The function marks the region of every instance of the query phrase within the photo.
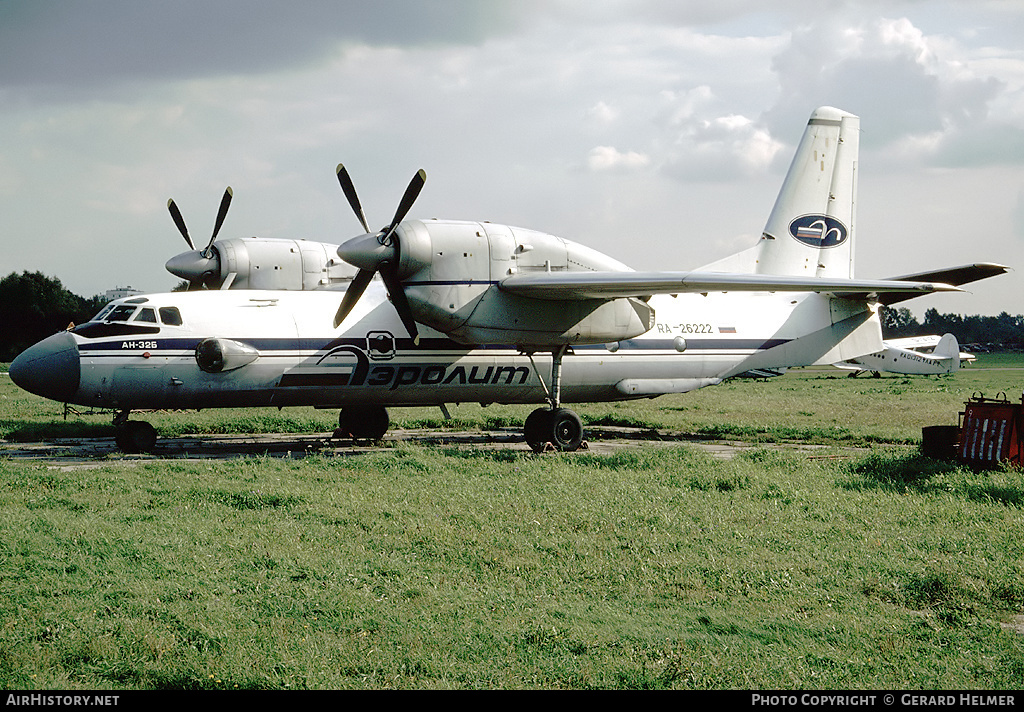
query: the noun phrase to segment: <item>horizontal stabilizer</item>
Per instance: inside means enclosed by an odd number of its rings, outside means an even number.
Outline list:
[[[977,263],[972,264],[926,272],[911,274],[890,278],[895,281],[924,282],[939,282],[959,286],[1009,272],[1009,267],[992,263]],[[912,298],[917,295],[911,294],[901,295],[896,292],[879,297],[881,304],[889,305]]]
[[[707,272],[595,272],[568,271],[564,272],[542,272],[512,275],[500,281],[499,286],[502,290],[526,297],[550,300],[610,299],[628,297],[648,297],[655,294],[730,292],[807,292],[830,293],[849,298],[875,298],[881,295],[904,294],[906,298],[937,292],[962,291],[958,287],[943,283],[896,280],[870,280],[835,278],[796,277],[762,274],[738,274]]]

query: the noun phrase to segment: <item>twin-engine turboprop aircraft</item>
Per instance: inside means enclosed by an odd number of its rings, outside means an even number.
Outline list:
[[[173,202],[168,208],[192,250],[169,261],[168,269],[203,289],[115,300],[89,322],[33,345],[12,363],[9,374],[20,387],[56,401],[114,409],[119,442],[125,450],[149,450],[156,441],[153,427],[127,418],[132,410],[308,406],[340,409],[339,429],[355,438],[380,438],[389,426],[388,407],[469,403],[547,403],[525,419],[524,438],[533,449],[576,450],[585,437],[580,418],[563,404],[643,398],[695,390],[747,372],[848,361],[883,349],[876,305],[941,291],[958,291],[957,285],[1006,271],[999,265],[981,264],[884,280],[855,279],[853,271],[859,118],[827,106],[813,112],[761,239],[750,249],[694,272],[636,272],[613,258],[579,244],[544,233],[485,222],[404,219],[426,181],[422,170],[414,176],[390,224],[371,233],[347,171],[339,165],[338,180],[365,233],[335,247],[301,241],[242,239],[215,241],[232,193],[226,193],[210,244],[197,251]]]

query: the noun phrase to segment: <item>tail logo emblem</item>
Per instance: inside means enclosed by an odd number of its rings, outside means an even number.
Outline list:
[[[849,236],[846,226],[836,218],[818,214],[812,214],[799,217],[790,223],[789,229],[792,236],[799,241],[811,247],[820,248],[829,248],[837,246],[845,242]]]

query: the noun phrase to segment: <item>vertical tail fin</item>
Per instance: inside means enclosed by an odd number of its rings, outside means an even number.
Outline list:
[[[859,117],[831,107],[821,107],[813,112],[758,246],[757,273],[765,274],[852,278],[859,143]]]
[[[811,116],[759,242],[749,249],[701,268],[708,271],[727,271],[788,276],[850,278],[854,276],[854,241],[859,143],[859,117],[833,107],[819,107]]]
[[[953,373],[960,369],[960,350],[958,342],[956,338],[953,334],[947,333],[942,336],[932,353],[932,357],[940,357],[948,360],[947,369],[946,373]]]

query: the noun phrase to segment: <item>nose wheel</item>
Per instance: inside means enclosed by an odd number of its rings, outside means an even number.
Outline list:
[[[121,451],[127,454],[150,453],[155,449],[157,438],[157,431],[150,423],[143,421],[128,421],[128,411],[120,411],[114,416],[115,436],[115,443]]]

